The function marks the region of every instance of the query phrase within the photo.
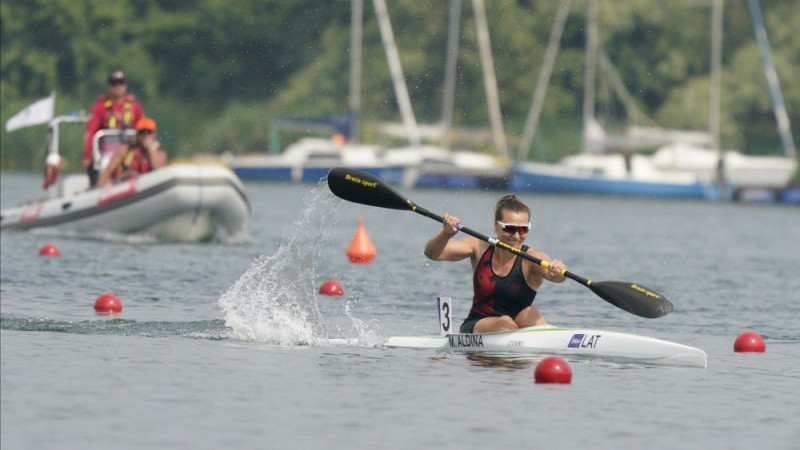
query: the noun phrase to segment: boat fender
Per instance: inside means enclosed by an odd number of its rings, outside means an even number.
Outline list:
[[[45,166],[44,180],[42,188],[47,189],[55,184],[59,174],[59,170],[62,162],[62,159],[59,154],[55,153],[50,153],[46,159]]]

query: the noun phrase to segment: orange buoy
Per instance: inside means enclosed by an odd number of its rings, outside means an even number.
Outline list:
[[[56,245],[52,244],[46,244],[40,248],[39,254],[43,256],[60,256],[60,251],[58,247]]]
[[[551,356],[543,359],[537,366],[535,370],[534,377],[536,383],[552,383],[567,384],[571,383],[572,376],[572,372],[570,367],[566,361],[556,356]]]
[[[765,343],[762,337],[758,333],[752,332],[743,332],[736,340],[734,344],[734,352],[753,352],[758,353],[765,352]]]
[[[94,309],[98,315],[115,315],[121,313],[122,309],[122,302],[118,297],[112,294],[107,293],[98,297],[94,305]]]
[[[320,294],[330,296],[342,296],[344,293],[343,288],[340,283],[335,280],[327,280],[320,286],[319,291]]]
[[[366,232],[364,226],[364,222],[363,218],[359,218],[358,227],[354,236],[347,250],[347,256],[352,263],[365,264],[371,263],[377,253],[376,249]]]

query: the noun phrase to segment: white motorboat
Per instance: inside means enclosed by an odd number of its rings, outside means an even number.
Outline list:
[[[3,231],[39,228],[56,228],[89,237],[111,234],[144,234],[165,240],[191,242],[216,238],[229,240],[245,230],[249,216],[250,208],[243,184],[230,169],[219,164],[195,162],[179,162],[154,171],[96,188],[90,188],[87,174],[66,176],[60,186],[50,188],[48,197],[3,210],[0,214],[0,227]],[[85,117],[61,116],[50,121],[50,155],[58,155],[58,125],[62,122],[84,122]],[[94,142],[96,155],[104,136],[119,137],[121,130],[103,130]]]
[[[383,147],[375,145],[350,144],[329,139],[306,137],[288,146],[282,153],[275,155],[254,154],[232,157],[227,160],[237,175],[245,179],[272,181],[284,181],[316,183],[326,176],[331,168],[343,165],[351,166],[385,179],[392,184],[401,184],[404,173],[404,166],[388,163],[382,159]]]
[[[618,155],[582,153],[565,157],[557,164],[525,162],[516,164],[511,182],[511,189],[519,191],[533,191],[557,193],[678,198],[713,198],[718,195],[712,183],[703,183],[693,174],[687,171],[670,171],[662,170],[655,166],[648,156],[634,154],[626,156]]]
[[[394,148],[388,149],[385,154],[385,159],[388,164],[406,166],[405,176],[403,185],[409,187],[432,188],[472,189],[507,189],[510,176],[510,171],[507,164],[503,163],[500,158],[472,151],[460,150],[449,150],[442,147],[427,145]]]
[[[654,167],[665,172],[690,172],[702,182],[713,183],[718,179],[720,167],[725,181],[740,189],[782,189],[788,186],[797,170],[797,160],[793,157],[774,155],[770,156],[762,155],[746,155],[738,151],[728,150],[717,152],[707,147],[683,142],[677,142],[659,148],[650,158]]]
[[[243,185],[230,170],[215,164],[182,163],[168,166],[146,174],[100,188],[88,189],[88,177],[84,175],[68,176],[62,185],[63,194],[55,198],[39,200],[4,210],[0,215],[0,226],[2,230],[54,227],[77,232],[82,236],[100,233],[138,233],[152,235],[160,239],[186,242],[205,240],[216,237],[224,239],[237,235],[245,229],[249,214],[249,207]]]

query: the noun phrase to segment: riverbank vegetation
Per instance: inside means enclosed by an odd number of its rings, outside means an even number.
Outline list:
[[[111,3],[82,0],[25,1],[3,0],[1,7],[2,68],[0,72],[0,118],[4,121],[32,102],[56,91],[56,114],[86,109],[105,88],[105,78],[112,67],[124,69],[132,92],[159,124],[160,137],[172,158],[204,154],[266,152],[270,146],[274,121],[280,117],[344,116],[348,110],[349,83],[350,1],[292,1],[232,2],[225,0],[119,0]],[[711,2],[638,0],[619,2],[599,1],[599,41],[642,114],[631,118],[611,88],[610,78],[598,77],[597,116],[611,124],[621,124],[631,119],[670,128],[708,130]],[[758,49],[745,0],[725,1],[722,80],[721,145],[753,154],[778,154],[782,151]],[[492,0],[486,6],[504,126],[512,153],[518,145],[559,2],[550,0]],[[419,123],[436,123],[441,116],[449,2],[387,1],[413,108]],[[573,0],[530,159],[551,161],[579,150],[583,87],[586,1]],[[373,5],[365,0],[359,138],[363,142],[382,141],[374,125],[379,121],[401,121]],[[794,0],[761,1],[775,64],[796,140],[800,135],[800,34],[800,17]],[[456,85],[454,126],[475,130],[487,128],[489,124],[472,3],[464,1]],[[37,170],[42,166],[44,125],[2,134],[0,161],[3,169]],[[66,131],[64,153],[77,162],[82,130]],[[492,153],[491,140],[460,139],[457,145]],[[281,146],[298,135],[282,135]]]

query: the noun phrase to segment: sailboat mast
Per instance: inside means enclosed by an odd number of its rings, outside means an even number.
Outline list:
[[[762,63],[767,81],[769,90],[772,100],[774,113],[777,121],[779,134],[780,134],[785,156],[790,157],[796,157],[796,150],[793,139],[789,120],[782,96],[778,77],[772,61],[770,48],[763,18],[761,12],[758,0],[747,0],[751,14],[751,19],[757,41],[761,51]]]
[[[391,24],[385,0],[373,0],[373,4],[375,8],[381,36],[389,65],[390,73],[393,83],[403,123],[407,133],[409,142],[413,146],[418,148],[421,144],[421,138],[417,122],[414,115],[409,95],[405,81],[403,77],[402,67],[394,38]]]
[[[450,144],[454,104],[456,68],[459,44],[460,23],[462,4],[462,0],[451,0],[450,4],[448,36],[447,45],[444,88],[442,109],[441,128],[442,137],[441,142],[442,147],[446,149],[450,149]]]
[[[526,160],[535,136],[549,81],[558,51],[560,46],[560,42],[566,19],[568,15],[571,0],[562,0],[559,4],[556,17],[551,30],[549,41],[545,54],[542,68],[538,77],[524,129],[521,144],[517,156],[517,160],[522,161]]]
[[[500,155],[505,158],[509,159],[508,149],[501,114],[497,84],[495,73],[484,3],[483,0],[472,0],[475,17],[477,37],[478,41],[484,85],[487,97],[487,102],[489,110],[489,119],[495,145]]]
[[[713,0],[712,5],[711,30],[711,58],[709,112],[709,130],[711,137],[712,150],[717,151],[721,163],[722,155],[720,141],[720,109],[721,69],[722,39],[723,7],[723,0]]]
[[[593,152],[596,150],[590,135],[594,121],[594,99],[596,66],[598,39],[597,32],[597,4],[596,0],[589,0],[586,23],[586,42],[584,84],[583,115],[583,143],[582,147],[584,152]]]
[[[350,122],[350,134],[347,139],[352,143],[358,140],[359,132],[358,127],[361,99],[361,74],[362,56],[363,0],[351,0],[351,12],[350,75],[349,110],[348,119]]]

